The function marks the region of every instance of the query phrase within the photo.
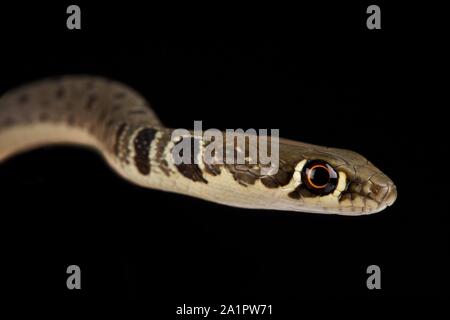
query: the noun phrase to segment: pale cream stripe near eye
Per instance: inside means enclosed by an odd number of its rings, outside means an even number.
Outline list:
[[[296,188],[302,183],[301,178],[301,172],[303,168],[307,161],[306,159],[301,161],[296,165],[296,166],[292,177],[289,183],[281,188],[284,190],[292,191]]]
[[[339,176],[339,179],[336,188],[333,193],[334,196],[337,197],[339,196],[341,192],[345,191],[347,182],[347,177],[345,173],[346,172],[340,171],[338,172]]]

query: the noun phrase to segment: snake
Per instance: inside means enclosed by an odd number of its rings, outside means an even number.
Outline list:
[[[37,80],[6,91],[0,98],[0,162],[27,151],[50,145],[73,145],[86,147],[97,151],[117,174],[130,182],[143,187],[190,196],[232,207],[354,216],[365,215],[379,212],[392,205],[397,197],[397,188],[391,179],[360,154],[350,150],[327,147],[280,138],[278,142],[278,171],[266,172],[262,163],[212,163],[203,161],[205,148],[211,142],[202,137],[186,134],[177,140],[173,138],[174,129],[164,126],[143,96],[128,85],[101,76],[87,75],[65,75]],[[192,163],[177,163],[173,158],[173,150],[181,140],[195,146],[192,157],[199,160]],[[232,141],[223,141],[228,146]]]

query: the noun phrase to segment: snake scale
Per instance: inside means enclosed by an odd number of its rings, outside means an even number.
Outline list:
[[[25,85],[7,92],[0,99],[0,162],[18,153],[27,151],[41,146],[57,144],[72,144],[90,147],[99,152],[114,171],[127,180],[140,186],[183,194],[235,207],[352,215],[368,214],[378,212],[393,204],[397,195],[396,187],[388,177],[362,156],[352,151],[325,147],[283,139],[279,139],[279,170],[274,174],[262,174],[261,166],[257,164],[211,164],[202,162],[202,148],[194,156],[201,160],[197,163],[179,164],[172,162],[171,151],[175,144],[171,137],[172,130],[163,125],[142,96],[126,85],[101,77],[82,75],[72,75],[56,78],[50,78]],[[183,137],[204,146],[207,142],[194,137]]]

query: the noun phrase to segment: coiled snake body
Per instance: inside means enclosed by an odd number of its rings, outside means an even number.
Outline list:
[[[396,198],[396,187],[390,179],[362,156],[352,151],[324,147],[282,139],[279,144],[279,171],[272,175],[262,174],[261,165],[223,164],[212,165],[202,161],[202,147],[196,157],[201,161],[190,164],[177,164],[172,161],[171,154],[174,143],[171,138],[172,129],[164,127],[142,96],[127,86],[104,78],[88,76],[66,76],[59,78],[42,80],[5,93],[0,99],[0,162],[18,153],[49,144],[74,144],[88,146],[100,152],[113,170],[126,179],[141,186],[184,194],[227,205],[240,207],[350,215],[357,215],[378,212],[392,204]],[[205,142],[200,139],[188,138],[204,147]]]

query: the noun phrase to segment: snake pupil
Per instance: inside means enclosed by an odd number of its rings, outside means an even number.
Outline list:
[[[309,172],[309,178],[310,180],[315,186],[320,187],[325,187],[328,182],[330,178],[330,174],[326,168],[321,166],[316,166],[318,167],[312,168]]]

